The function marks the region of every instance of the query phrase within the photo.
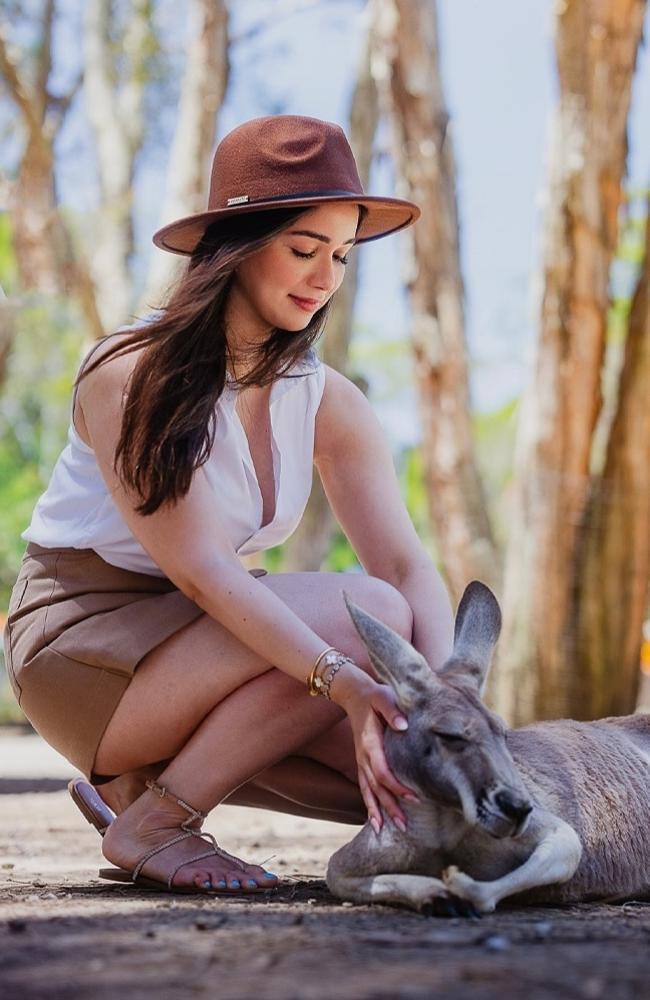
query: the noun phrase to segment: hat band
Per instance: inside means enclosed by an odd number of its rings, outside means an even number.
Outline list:
[[[272,196],[264,196],[253,198],[247,195],[242,195],[227,199],[227,207],[243,204],[249,204],[287,201],[297,199],[325,197],[341,197],[352,198],[357,197],[362,198],[366,197],[364,193],[347,190],[335,189],[328,190],[308,191]]]

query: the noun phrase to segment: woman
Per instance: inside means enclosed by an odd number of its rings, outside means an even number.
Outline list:
[[[389,772],[382,749],[382,727],[407,728],[389,689],[375,681],[366,652],[346,613],[338,574],[245,572],[238,557],[277,545],[294,530],[307,503],[315,463],[334,512],[367,573],[345,577],[350,597],[413,642],[435,670],[451,648],[452,622],[447,594],[404,509],[386,441],[366,398],[347,378],[319,362],[311,346],[320,332],[352,246],[402,228],[417,219],[418,209],[407,201],[365,196],[347,140],[338,126],[309,117],[277,116],[245,122],[222,140],[214,156],[208,211],[168,225],[153,237],[158,247],[190,255],[189,266],[162,311],[140,325],[102,339],[81,367],[73,396],[69,441],[23,537],[29,542],[10,604],[5,643],[12,686],[33,725],[97,786],[117,816],[105,832],[102,852],[113,865],[103,877],[189,892],[263,891],[277,885],[276,876],[227,854],[199,827],[207,812],[225,800],[359,823],[368,816],[377,830],[386,818],[404,829],[400,798],[414,795]]]

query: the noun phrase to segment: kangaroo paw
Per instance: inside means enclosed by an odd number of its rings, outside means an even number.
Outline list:
[[[478,914],[489,913],[494,911],[497,901],[489,883],[480,883],[461,871],[455,866],[449,866],[442,874],[442,880],[449,894],[462,900],[471,905]]]

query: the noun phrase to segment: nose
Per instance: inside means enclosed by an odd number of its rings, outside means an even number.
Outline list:
[[[528,799],[513,792],[504,790],[497,793],[494,799],[496,805],[503,814],[514,821],[521,823],[529,814],[532,810],[532,805]]]
[[[311,285],[329,294],[336,288],[337,277],[336,270],[336,261],[324,256],[319,259],[318,254],[314,262],[314,267],[311,278]]]

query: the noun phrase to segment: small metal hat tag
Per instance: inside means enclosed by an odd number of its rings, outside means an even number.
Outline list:
[[[237,197],[227,198],[227,207],[246,203],[250,200],[248,195],[243,195]]]

